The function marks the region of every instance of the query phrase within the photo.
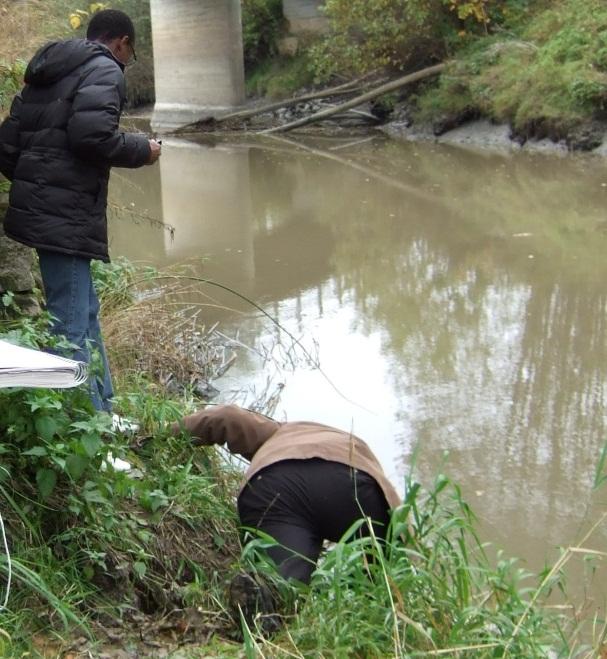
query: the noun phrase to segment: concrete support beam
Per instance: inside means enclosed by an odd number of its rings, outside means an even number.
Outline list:
[[[156,130],[170,129],[206,117],[237,108],[244,103],[244,81],[241,12],[240,0],[151,0],[152,32],[154,52],[156,103],[151,126]]]

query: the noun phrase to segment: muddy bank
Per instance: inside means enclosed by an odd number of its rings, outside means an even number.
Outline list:
[[[527,136],[515,134],[508,124],[496,124],[485,118],[456,117],[433,123],[416,123],[410,119],[410,109],[405,106],[398,107],[387,113],[382,105],[367,103],[356,108],[298,129],[292,133],[316,134],[342,136],[346,134],[364,134],[378,130],[393,138],[414,142],[429,142],[449,144],[490,150],[540,152],[562,155],[573,152],[590,152],[602,156],[607,156],[607,122],[593,122],[574,128],[567,134],[554,134],[539,129]],[[177,135],[197,133],[260,133],[312,115],[332,106],[332,98],[327,101],[299,103],[290,107],[285,100],[285,106],[239,120],[206,120],[175,131]],[[138,113],[133,119],[147,118],[146,114]]]
[[[603,156],[607,156],[607,123],[598,123],[575,129],[572,133],[557,140],[546,137],[531,137],[526,139],[514,134],[507,124],[496,124],[486,119],[473,119],[444,130],[430,124],[414,124],[403,118],[380,126],[380,130],[391,137],[416,142],[432,142],[495,150],[543,152],[559,155],[581,151],[594,153]]]

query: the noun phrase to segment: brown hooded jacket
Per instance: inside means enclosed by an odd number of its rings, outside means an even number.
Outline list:
[[[192,436],[194,445],[226,444],[231,453],[239,454],[252,462],[245,474],[245,483],[265,467],[284,460],[319,458],[344,464],[365,472],[374,478],[381,488],[390,507],[394,508],[400,504],[401,500],[395,489],[386,477],[377,459],[365,442],[352,434],[324,425],[312,422],[290,422],[280,423],[263,416],[232,405],[225,405],[206,409],[183,418],[181,422],[173,424],[172,432],[177,435],[183,428]]]

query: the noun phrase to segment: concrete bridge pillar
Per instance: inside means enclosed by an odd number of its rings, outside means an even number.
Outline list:
[[[327,27],[327,18],[322,14],[321,9],[324,4],[324,0],[283,0],[283,13],[289,24],[289,32],[293,34],[305,32],[323,32]]]
[[[170,129],[209,116],[238,107],[244,103],[244,82],[241,13],[240,0],[151,0],[152,31],[154,54],[156,103],[151,125],[155,130]]]

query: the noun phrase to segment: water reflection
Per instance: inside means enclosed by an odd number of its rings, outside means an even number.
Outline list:
[[[606,311],[605,274],[607,173],[593,158],[550,158],[545,156],[480,154],[452,148],[402,144],[379,139],[355,145],[327,140],[297,145],[281,139],[256,143],[251,139],[237,143],[166,141],[161,166],[114,178],[112,191],[119,206],[134,206],[175,229],[174,234],[150,223],[134,226],[118,213],[112,224],[112,252],[162,265],[194,258],[199,272],[252,296],[318,355],[327,378],[305,365],[277,374],[287,384],[277,413],[291,419],[308,418],[350,428],[370,441],[394,480],[401,480],[415,445],[421,445],[415,472],[425,481],[432,479],[443,463],[443,451],[451,452],[443,469],[462,483],[491,538],[540,565],[548,548],[574,540],[590,500],[590,488],[599,451],[605,439]],[[283,358],[292,348],[287,339],[255,311],[244,317],[209,309],[208,322],[221,318],[225,333],[237,332],[241,341],[265,354],[280,342]],[[224,389],[263,385],[273,365],[256,353],[244,351]],[[225,306],[248,308],[226,297]]]

